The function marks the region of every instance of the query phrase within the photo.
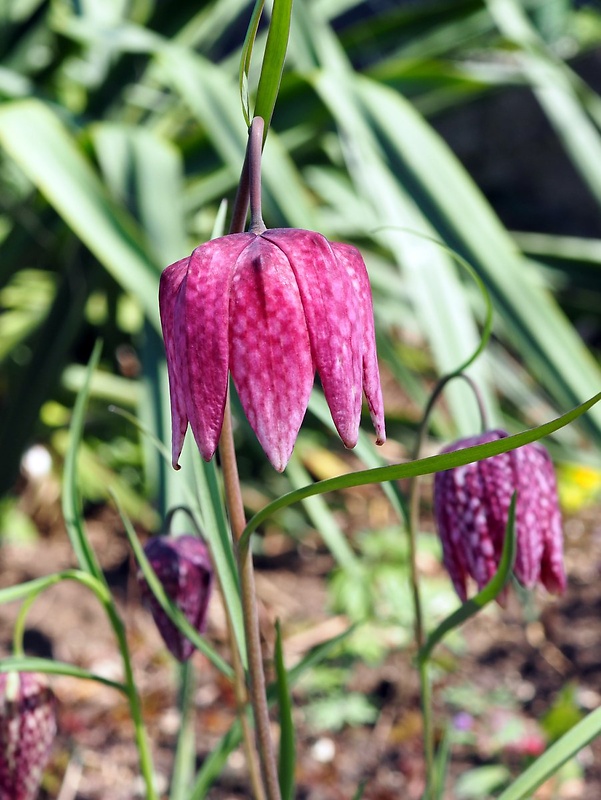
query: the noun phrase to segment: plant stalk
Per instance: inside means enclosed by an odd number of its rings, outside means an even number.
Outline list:
[[[255,723],[256,739],[266,800],[281,800],[277,766],[271,733],[263,663],[252,557],[248,548],[239,548],[238,543],[246,525],[234,444],[230,401],[228,392],[219,447],[219,452],[227,505],[234,546],[237,555],[245,636],[247,648],[250,697]],[[266,229],[261,216],[261,184],[260,163],[263,140],[264,123],[260,117],[255,117],[251,125],[245,160],[232,214],[230,233],[243,232],[250,198],[252,232],[259,233]],[[244,732],[248,730],[243,714],[239,718]],[[249,760],[249,771],[252,778],[252,760]]]
[[[230,405],[228,396],[219,448],[227,504],[234,543],[237,551],[244,626],[248,652],[248,668],[250,683],[250,695],[255,721],[257,745],[267,800],[281,800],[275,752],[271,735],[260,634],[251,548],[240,551],[237,545],[246,525],[234,446]]]

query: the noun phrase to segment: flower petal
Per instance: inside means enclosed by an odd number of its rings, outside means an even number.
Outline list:
[[[359,251],[353,246],[341,243],[331,242],[331,246],[339,262],[345,269],[351,281],[353,292],[353,303],[358,306],[360,314],[360,328],[363,340],[362,355],[363,387],[377,439],[376,444],[381,445],[386,441],[384,410],[376,347],[372,293],[367,270],[363,259]]]
[[[186,274],[189,256],[166,268],[161,275],[159,289],[159,302],[161,322],[165,346],[169,382],[172,428],[172,464],[175,469],[179,469],[178,461],[180,456],[188,423],[185,398],[185,382],[177,366],[177,352],[181,344],[176,343],[175,328],[175,309],[178,292]]]
[[[439,534],[443,549],[443,561],[458,595],[464,603],[467,599],[467,579],[468,571],[464,552],[463,533],[458,525],[458,517],[456,513],[456,488],[452,470],[435,474],[434,493],[434,510]]]
[[[232,281],[230,305],[230,369],[245,413],[258,439],[275,469],[282,471],[288,462],[305,413],[314,378],[314,369],[308,332],[298,287],[287,259],[279,248],[262,237],[257,238],[238,258]]]
[[[561,514],[559,506],[555,473],[552,461],[546,449],[537,442],[527,446],[530,451],[532,466],[531,471],[537,487],[536,500],[536,514],[539,521],[539,527],[542,544],[542,553],[540,557],[540,570],[539,579],[549,592],[555,594],[561,594],[565,591],[567,582],[564,564],[563,547],[563,530]]]
[[[310,340],[312,354],[335,425],[346,447],[354,447],[357,442],[361,408],[362,368],[362,336],[360,328],[361,313],[355,298],[351,281],[345,268],[337,259],[327,239],[318,233],[297,229],[269,229],[260,236],[278,246],[285,255],[295,276],[300,294]]]
[[[256,236],[250,233],[228,235],[212,240],[196,248],[190,257],[187,276],[180,292],[176,309],[176,341],[182,345],[178,351],[179,368],[186,381],[184,389],[187,413],[199,449],[203,458],[209,461],[216,450],[221,432],[228,382],[229,347],[228,338],[230,285],[235,263],[240,253],[254,241]]]

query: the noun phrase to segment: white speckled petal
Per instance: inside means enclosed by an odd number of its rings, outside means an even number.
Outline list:
[[[360,319],[359,323],[363,341],[362,356],[363,389],[366,397],[372,421],[376,434],[376,444],[381,445],[386,441],[384,410],[376,348],[372,294],[368,274],[364,261],[358,249],[350,245],[332,242],[331,246],[339,262],[345,269],[351,281],[353,297],[352,302],[357,305],[360,313]]]
[[[178,463],[181,452],[188,423],[186,407],[184,381],[177,366],[177,351],[180,346],[176,344],[174,317],[177,297],[180,288],[185,276],[190,258],[189,256],[165,268],[161,276],[159,290],[159,303],[161,322],[165,346],[169,383],[172,426],[172,464],[175,469],[179,469]]]
[[[318,233],[296,229],[269,229],[261,237],[278,246],[286,257],[293,271],[299,289],[310,341],[312,354],[335,425],[345,445],[350,448],[356,445],[360,420],[362,380],[362,334],[360,328],[360,308],[353,295],[352,285],[346,270],[336,257],[328,241]]]
[[[240,253],[254,241],[256,236],[250,232],[226,236],[212,240],[195,249],[190,258],[187,275],[176,304],[176,340],[178,344],[178,368],[186,381],[184,393],[188,418],[203,459],[210,460],[217,447],[222,427],[228,380],[229,354],[228,334],[230,285],[235,263]]]
[[[242,252],[236,264],[231,287],[230,312],[230,369],[243,409],[259,441],[275,469],[282,472],[288,462],[305,413],[314,378],[314,368],[304,311],[294,274],[286,257],[277,246],[261,236]]]

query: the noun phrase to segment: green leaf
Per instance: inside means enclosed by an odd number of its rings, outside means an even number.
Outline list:
[[[589,714],[580,722],[572,728],[560,739],[554,744],[529,767],[499,796],[498,800],[525,800],[531,796],[538,786],[559,770],[561,766],[574,756],[601,733],[601,707]]]
[[[67,129],[54,113],[39,100],[29,99],[4,104],[0,109],[0,143],[81,240],[121,285],[139,299],[148,317],[158,329],[159,325],[158,306],[156,296],[159,271],[146,252],[135,224],[125,210],[112,202],[94,170]]]
[[[124,684],[101,676],[79,667],[51,659],[20,656],[22,657],[8,657],[0,659],[0,673],[15,671],[22,672],[40,672],[40,673],[61,675],[95,681],[109,687],[118,690],[127,696],[128,690]]]
[[[279,90],[285,59],[289,36],[292,7],[292,0],[274,0],[266,46],[260,76],[255,105],[254,115],[262,117],[265,123],[264,139],[266,139]]]
[[[251,121],[251,117],[248,85],[250,66],[257,32],[264,5],[264,0],[256,0],[252,15],[248,27],[242,50],[239,75],[239,84],[240,96],[245,120],[248,127],[250,127]]]
[[[260,524],[276,511],[289,506],[308,497],[350,487],[403,479],[436,472],[478,461],[491,456],[500,454],[540,439],[556,431],[569,424],[601,400],[601,392],[557,419],[534,428],[493,442],[401,464],[360,471],[317,482],[301,489],[285,494],[256,513],[249,521],[239,543],[240,549],[248,547],[250,537]]]
[[[279,778],[279,782],[282,800],[293,800],[294,796],[296,755],[294,723],[292,716],[292,705],[286,668],[284,662],[280,623],[277,620],[274,660],[275,669],[280,723]]]
[[[62,499],[62,510],[69,538],[80,567],[101,582],[105,581],[104,575],[84,530],[82,516],[82,511],[78,494],[77,483],[77,461],[78,451],[83,435],[84,422],[92,375],[98,364],[103,344],[97,340],[88,365],[86,379],[76,401],[71,422],[69,444],[65,461],[63,478]]]

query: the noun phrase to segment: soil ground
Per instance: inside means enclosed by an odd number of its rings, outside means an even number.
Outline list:
[[[438,718],[452,718],[454,737],[446,798],[460,797],[456,782],[476,767],[500,765],[517,774],[544,745],[541,719],[553,728],[548,709],[555,707],[556,724],[599,706],[601,679],[601,509],[591,507],[566,521],[566,556],[570,587],[563,598],[536,597],[537,613],[528,622],[516,600],[476,617],[465,626],[458,652],[442,648],[434,683]],[[368,723],[315,730],[304,710],[305,692],[295,689],[298,748],[297,797],[307,800],[348,800],[365,781],[364,800],[418,799],[423,785],[418,684],[410,650],[391,649],[381,663],[369,667],[356,660],[348,690],[368,697],[377,708],[376,718]],[[127,705],[118,692],[95,683],[57,676],[51,680],[59,702],[59,735],[41,793],[42,800],[130,800],[143,795]],[[177,668],[165,649],[148,612],[140,604],[127,545],[119,520],[109,509],[96,508],[85,523],[125,619],[161,789],[166,791],[180,719],[176,707]],[[328,611],[327,577],[333,565],[328,553],[316,549],[311,559],[294,549],[274,559],[262,558],[258,564],[257,587],[266,638],[271,640],[274,618],[282,620],[287,658],[291,663],[310,648],[346,628],[346,618]],[[29,612],[26,640],[27,653],[73,663],[112,678],[121,677],[121,666],[111,631],[96,600],[76,583],[64,582],[44,594]],[[0,585],[8,586],[74,565],[74,559],[57,514],[44,522],[43,538],[33,545],[6,545],[0,551]],[[200,653],[193,656],[197,680],[195,695],[198,764],[200,764],[234,720],[234,697],[229,685]],[[581,753],[575,766],[538,790],[540,800],[601,797],[601,743],[594,742]],[[208,797],[218,800],[249,798],[243,754],[235,751]],[[225,620],[218,596],[211,603],[208,637],[227,659],[228,652]],[[7,655],[17,607],[13,604],[0,607],[0,646]]]

